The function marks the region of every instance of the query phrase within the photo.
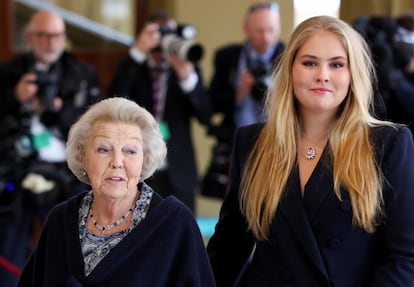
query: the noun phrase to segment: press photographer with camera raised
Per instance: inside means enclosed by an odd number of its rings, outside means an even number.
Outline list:
[[[263,120],[262,110],[263,106],[262,102],[265,94],[272,69],[284,47],[284,43],[279,40],[281,27],[279,5],[275,2],[258,2],[251,5],[246,12],[242,27],[246,40],[242,43],[232,43],[220,48],[215,52],[213,77],[210,83],[209,92],[215,114],[220,114],[224,117],[221,122],[212,126],[209,133],[216,137],[218,142],[213,153],[212,163],[205,177],[202,190],[202,194],[221,197],[227,184],[225,179],[229,160],[232,139],[235,128],[259,122]]]
[[[195,31],[193,25],[179,25],[177,21],[164,12],[157,12],[148,17],[146,24],[138,34],[134,44],[129,51],[129,55],[119,63],[109,91],[109,95],[126,97],[133,100],[148,110],[160,124],[169,151],[164,164],[147,183],[163,196],[174,195],[194,211],[195,207],[195,191],[198,184],[198,176],[191,131],[191,122],[195,117],[201,124],[207,124],[210,117],[210,102],[205,88],[203,84],[202,75],[197,61],[202,57],[202,46],[194,42]]]
[[[65,50],[66,37],[65,24],[60,15],[47,11],[39,11],[33,15],[25,31],[24,38],[28,51],[12,59],[0,63],[0,81],[2,102],[0,106],[0,231],[0,255],[21,268],[27,257],[33,221],[35,216],[43,220],[52,206],[58,202],[79,191],[84,189],[68,169],[66,162],[65,146],[67,134],[70,127],[89,104],[96,102],[101,98],[101,89],[97,74],[92,67]],[[18,278],[0,269],[0,286],[14,286]],[[14,207],[8,209],[7,203]]]

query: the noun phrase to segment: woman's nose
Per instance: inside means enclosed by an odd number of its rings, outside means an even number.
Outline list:
[[[321,67],[318,70],[316,77],[317,82],[321,82],[325,83],[329,81],[329,73],[327,68]]]
[[[112,160],[110,164],[110,167],[114,169],[118,168],[122,168],[123,167],[123,163],[122,156],[120,155],[114,155]]]
[[[115,169],[120,168],[124,167],[123,166],[123,164],[121,163],[111,163],[111,168]]]

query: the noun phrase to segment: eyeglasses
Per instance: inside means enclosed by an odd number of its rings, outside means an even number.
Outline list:
[[[33,35],[37,38],[41,40],[58,40],[63,39],[66,35],[66,33],[64,32],[53,33],[43,32],[37,31],[39,32],[32,32],[32,36]]]
[[[260,3],[257,3],[250,6],[248,10],[248,14],[252,13],[261,9],[268,9],[277,12],[279,11],[279,4],[276,2],[264,2]]]

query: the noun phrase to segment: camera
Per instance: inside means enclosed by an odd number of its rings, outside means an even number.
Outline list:
[[[255,100],[260,101],[263,99],[270,82],[271,68],[264,63],[260,61],[258,61],[254,62],[249,59],[247,59],[247,68],[251,74],[255,77],[255,83],[252,88],[251,93],[251,95]]]
[[[35,83],[38,87],[37,95],[40,101],[40,106],[43,111],[53,112],[55,111],[54,100],[58,93],[57,75],[53,73],[49,73],[45,71],[41,71],[34,69],[33,71],[36,75],[36,79]]]
[[[202,58],[204,51],[203,47],[198,43],[193,40],[197,33],[197,29],[193,25],[187,24],[182,24],[177,26],[177,29],[172,29],[167,26],[161,26],[159,30],[161,34],[161,47],[162,51],[168,54],[174,54],[178,55],[181,59],[186,60],[192,62],[198,62]]]
[[[22,114],[19,119],[11,116],[7,116],[3,117],[0,121],[0,166],[1,168],[1,163],[5,163],[12,168],[16,168],[14,164],[19,163],[27,163],[27,160],[35,156],[35,152],[29,131],[30,131],[30,123],[31,122],[27,121],[26,114]]]

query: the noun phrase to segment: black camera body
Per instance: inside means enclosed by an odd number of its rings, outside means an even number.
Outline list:
[[[162,51],[168,54],[174,54],[178,55],[181,59],[186,60],[192,62],[197,62],[203,57],[204,51],[203,47],[198,43],[194,42],[194,37],[196,36],[197,32],[196,28],[192,25],[186,24],[178,25],[177,29],[172,29],[167,26],[161,26],[159,30],[161,34],[161,46]]]
[[[36,74],[36,79],[35,83],[38,87],[37,95],[40,101],[41,110],[49,112],[55,112],[54,100],[58,93],[58,84],[57,75],[53,73],[49,73],[45,71],[41,71],[34,69],[34,73]]]
[[[266,91],[269,85],[270,78],[271,72],[271,68],[267,65],[264,63],[260,61],[253,62],[252,60],[248,58],[247,61],[247,68],[250,73],[255,77],[255,83],[252,87],[251,91],[251,95],[254,99],[258,101],[262,101],[266,93]]]

